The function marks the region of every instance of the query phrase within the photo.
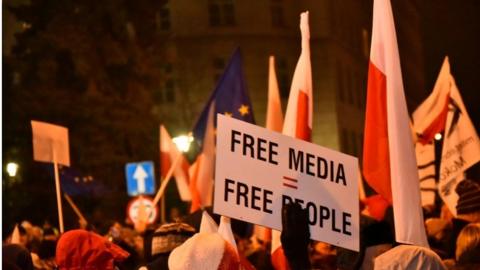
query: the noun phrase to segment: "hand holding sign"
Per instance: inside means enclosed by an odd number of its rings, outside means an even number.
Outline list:
[[[284,204],[282,210],[282,230],[281,237],[282,247],[292,269],[310,269],[310,264],[308,254],[308,248],[310,241],[310,235],[308,221],[308,211],[302,208],[299,204],[294,203]]]

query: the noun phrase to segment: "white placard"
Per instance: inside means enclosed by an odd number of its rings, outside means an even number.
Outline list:
[[[359,223],[358,164],[357,158],[323,147],[287,136],[238,120],[218,114],[217,122],[217,147],[214,202],[214,212],[226,216],[276,229],[281,231],[281,214],[282,204],[290,200],[298,202],[309,211],[310,234],[312,239],[357,251],[359,250]]]
[[[33,141],[34,159],[35,161],[57,163],[67,166],[70,166],[69,146],[68,133],[68,129],[62,126],[32,120],[31,123],[32,127]]]

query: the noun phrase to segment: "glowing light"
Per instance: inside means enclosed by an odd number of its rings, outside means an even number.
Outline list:
[[[188,152],[190,145],[193,141],[194,140],[193,136],[189,135],[182,135],[175,137],[172,139],[175,144],[180,151],[183,152]]]
[[[434,137],[436,139],[434,140],[440,141],[442,138],[442,134],[438,133],[436,133]]]
[[[7,172],[10,177],[15,177],[17,173],[19,165],[13,162],[11,162],[7,164],[6,169]]]

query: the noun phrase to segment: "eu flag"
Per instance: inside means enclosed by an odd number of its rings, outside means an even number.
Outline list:
[[[215,89],[211,95],[198,120],[193,130],[193,134],[197,143],[202,144],[206,128],[209,109],[212,103],[215,102],[215,115],[219,113],[245,121],[250,123],[254,123],[254,119],[252,107],[247,91],[242,68],[242,60],[240,50],[241,49],[237,48],[230,60],[223,74],[219,80]],[[216,116],[215,119],[215,128],[216,126]]]
[[[106,187],[96,179],[89,175],[84,175],[75,169],[70,167],[59,165],[58,169],[59,171],[59,175],[63,192],[71,196],[75,196],[80,195],[97,197],[101,196],[107,192]],[[53,167],[50,163],[46,167],[53,178],[54,172]]]

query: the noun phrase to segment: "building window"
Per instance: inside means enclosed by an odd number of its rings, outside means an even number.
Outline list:
[[[171,26],[170,19],[170,13],[169,9],[165,8],[162,8],[160,12],[160,29],[163,30],[169,30]]]
[[[164,101],[163,97],[163,93],[162,89],[159,89],[153,92],[153,98],[155,102],[155,103],[160,104],[162,104]]]
[[[338,89],[339,97],[341,102],[345,102],[345,87],[343,75],[343,71],[341,65],[339,65],[337,71]]]
[[[342,127],[340,136],[341,142],[341,146],[342,152],[349,154],[350,153],[349,144],[348,134],[348,130]]]
[[[360,108],[360,97],[358,81],[357,73],[356,72],[352,72],[351,76],[352,76],[352,87],[353,105],[354,105],[358,108]]]
[[[210,26],[219,26],[221,25],[220,12],[220,7],[216,4],[210,4],[209,7],[209,18]]]
[[[165,63],[164,68],[165,75],[166,74],[170,74],[168,75],[172,74],[173,70],[173,66],[172,63],[169,62]]]
[[[165,100],[169,103],[174,103],[175,101],[175,84],[173,79],[168,79],[165,84]]]
[[[276,0],[278,1],[272,1],[271,9],[271,13],[272,25],[274,27],[281,28],[285,26],[284,11],[281,1]]]
[[[171,25],[170,18],[170,10],[168,7],[168,5],[164,5],[157,13],[155,17],[155,22],[157,26],[158,29],[162,31],[170,30]]]
[[[277,75],[279,87],[280,94],[281,98],[289,98],[290,82],[287,63],[287,61],[283,58],[277,58]]]
[[[355,156],[359,155],[358,154],[357,141],[357,137],[354,131],[351,131],[350,134],[350,139],[351,143],[350,144],[352,148],[351,150],[351,154]]]
[[[353,73],[350,71],[348,71],[346,78],[346,90],[347,94],[348,104],[353,105],[354,105],[354,92],[353,87],[354,89],[353,78]]]
[[[214,72],[214,83],[217,83],[224,71],[225,67],[225,61],[223,58],[219,57],[215,57],[212,62],[212,64]]]
[[[359,77],[360,97],[360,109],[363,109],[365,107],[366,101],[366,92],[367,86],[365,82],[364,76],[360,76],[362,77]]]
[[[233,0],[210,0],[208,8],[209,14],[209,20],[210,26],[218,27],[219,26],[234,26],[236,23],[235,14],[235,10]]]
[[[369,41],[369,32],[364,27],[362,30],[361,36],[362,34],[362,50],[365,58],[369,59],[369,48],[370,50]]]

